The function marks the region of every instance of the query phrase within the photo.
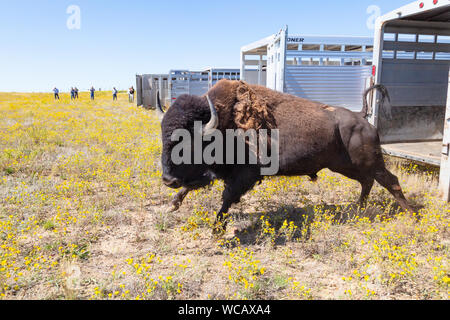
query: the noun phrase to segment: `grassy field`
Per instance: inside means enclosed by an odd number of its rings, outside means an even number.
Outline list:
[[[166,214],[165,210],[174,192],[161,184],[159,123],[153,113],[129,104],[125,94],[119,96],[119,102],[112,102],[111,92],[100,92],[95,102],[90,102],[87,93],[81,93],[79,102],[72,102],[64,93],[59,103],[49,94],[22,94],[0,93],[0,288],[0,299],[450,299],[449,237],[450,205],[440,201],[437,193],[438,173],[435,169],[425,168],[391,159],[386,159],[394,173],[398,175],[407,197],[420,210],[414,217],[400,212],[389,193],[377,185],[366,208],[357,208],[354,204],[360,193],[360,184],[328,171],[322,171],[318,182],[313,183],[307,178],[267,178],[230,211],[231,222],[225,236],[216,239],[212,234],[213,211],[219,209],[223,184],[219,182],[207,189],[190,194],[178,212]]]

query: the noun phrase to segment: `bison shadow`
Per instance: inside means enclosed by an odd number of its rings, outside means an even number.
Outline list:
[[[274,206],[265,213],[259,213],[253,214],[249,222],[248,216],[240,212],[235,214],[235,221],[234,239],[239,241],[230,241],[236,245],[240,244],[248,246],[262,244],[266,242],[272,240],[274,246],[281,246],[285,245],[290,241],[305,241],[309,239],[311,235],[311,226],[317,219],[321,215],[327,215],[330,219],[332,225],[344,225],[358,217],[360,219],[365,218],[372,223],[377,219],[384,219],[391,218],[403,210],[396,202],[393,202],[386,207],[385,203],[372,202],[365,209],[356,204],[340,205],[312,205],[304,207],[297,207],[292,205]],[[292,233],[287,236],[286,232],[281,232],[285,220],[288,223],[293,222],[297,228]],[[269,234],[264,235],[264,228],[262,218],[270,223],[274,235],[271,240]],[[420,204],[415,206],[419,209],[424,207]]]

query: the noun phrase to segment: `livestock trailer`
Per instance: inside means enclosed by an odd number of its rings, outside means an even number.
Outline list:
[[[450,188],[450,102],[449,93],[450,39],[450,0],[419,0],[393,11],[379,18],[376,22],[374,50],[374,83],[386,85],[391,97],[391,105],[390,112],[382,107],[379,102],[379,93],[374,95],[370,112],[370,122],[379,129],[384,152],[391,155],[441,167],[441,190],[446,201],[450,200],[449,192]]]
[[[169,90],[168,95],[172,104],[180,95],[187,94],[196,95],[200,96],[208,92],[208,90],[214,86],[220,79],[236,80],[240,80],[240,69],[227,69],[209,68],[202,71],[176,70],[171,70],[169,74]]]
[[[345,107],[351,110],[358,111],[362,110],[362,95],[372,74],[373,38],[369,37],[289,35],[287,26],[276,34],[250,44],[241,48],[241,77],[244,81],[265,86],[271,89],[331,105]]]
[[[157,101],[157,92],[160,91],[161,100],[166,106],[169,101],[168,97],[169,89],[169,74],[145,74],[143,75],[136,75],[136,80],[137,106],[143,106],[146,108],[155,108]]]

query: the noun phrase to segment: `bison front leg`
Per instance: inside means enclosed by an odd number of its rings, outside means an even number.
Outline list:
[[[257,182],[260,181],[260,177],[256,174],[250,171],[244,172],[240,172],[236,174],[233,178],[225,181],[225,189],[223,193],[223,203],[221,208],[217,216],[213,233],[217,235],[225,233],[228,221],[227,220],[226,215],[233,204],[240,203],[241,197],[254,187]]]
[[[199,183],[197,183],[195,187],[191,186],[183,187],[174,197],[171,203],[172,208],[168,211],[170,212],[174,212],[178,210],[182,204],[184,200],[190,191],[191,191],[203,188],[209,186],[214,180],[212,177],[208,176],[204,176],[204,179]]]
[[[192,189],[186,188],[182,188],[174,197],[171,203],[172,208],[168,211],[170,212],[174,212],[178,210],[182,204],[185,198],[191,190]]]

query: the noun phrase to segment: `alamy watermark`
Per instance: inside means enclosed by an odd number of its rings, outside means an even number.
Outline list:
[[[67,8],[66,12],[69,16],[66,21],[66,25],[69,30],[80,30],[81,28],[81,10],[79,6],[77,5],[71,5]]]
[[[245,131],[241,129],[227,129],[225,136],[218,130],[214,130],[208,135],[203,135],[203,129],[202,122],[194,122],[194,137],[192,137],[190,132],[185,129],[178,129],[174,131],[171,137],[172,142],[180,142],[172,149],[171,156],[171,160],[175,165],[188,164],[192,164],[221,165],[261,165],[261,175],[266,176],[272,176],[277,174],[279,170],[279,129],[274,129],[269,131],[265,129],[257,130],[252,129]],[[212,142],[203,149],[203,142]],[[269,144],[270,146],[270,156],[269,153]]]
[[[371,5],[367,7],[366,13],[370,15],[367,20],[366,23],[367,28],[370,30],[374,30],[375,28],[375,23],[377,19],[381,16],[381,9],[379,6],[375,5]]]

